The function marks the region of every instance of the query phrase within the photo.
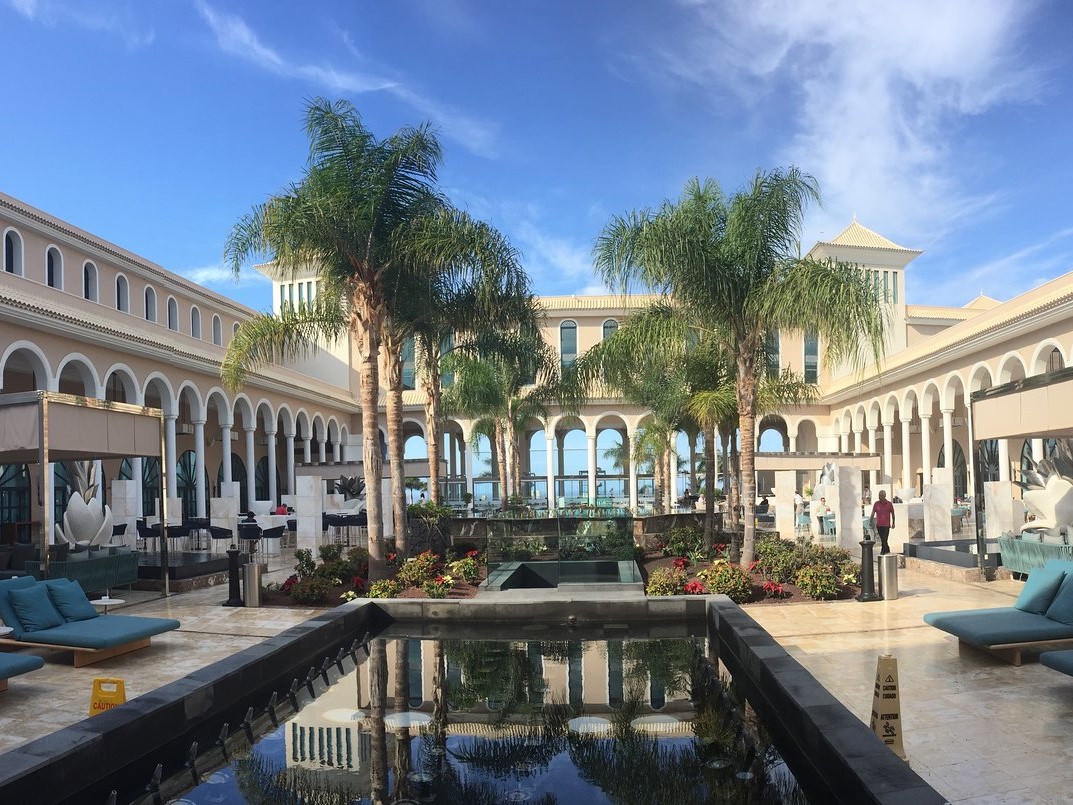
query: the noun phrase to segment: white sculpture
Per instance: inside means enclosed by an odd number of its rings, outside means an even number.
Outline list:
[[[1021,533],[1029,532],[1066,540],[1073,525],[1073,451],[1068,440],[1057,440],[1056,454],[1051,458],[1038,462],[1031,461],[1030,468],[1022,473],[1022,480],[1015,483],[1024,490],[1023,501],[1026,508],[1034,518],[1021,527]]]
[[[75,490],[70,497],[63,519],[63,530],[56,525],[54,534],[73,545],[86,546],[108,542],[112,536],[113,517],[110,508],[106,504],[103,508],[97,505],[95,497],[98,486],[96,482],[96,466],[91,462],[78,462],[67,466]]]

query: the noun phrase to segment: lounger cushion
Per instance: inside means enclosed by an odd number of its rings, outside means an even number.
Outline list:
[[[1049,567],[1045,567],[1032,571],[1020,595],[1014,605],[1015,608],[1028,613],[1044,614],[1054,598],[1066,575],[1063,569]]]
[[[950,633],[969,643],[982,646],[988,646],[1049,640],[1073,639],[1073,626],[1049,619],[1039,615],[1011,607],[931,613],[924,615],[924,622]]]
[[[1073,650],[1066,650],[1062,651],[1053,651],[1040,654],[1039,659],[1041,664],[1068,675],[1073,675]]]
[[[36,585],[23,589],[12,590],[9,594],[11,605],[19,621],[26,632],[36,632],[50,629],[65,623],[63,616],[58,612],[48,594],[48,588],[44,585]]]
[[[44,659],[36,655],[3,653],[0,656],[0,679],[6,679],[21,674],[38,669],[44,666]]]
[[[1067,573],[1045,614],[1049,619],[1073,625],[1073,574]]]
[[[0,580],[0,617],[6,625],[13,628],[12,637],[17,640],[21,639],[25,631],[12,606],[9,595],[11,591],[30,587],[38,583],[31,575]]]
[[[110,648],[179,628],[180,624],[178,620],[124,615],[102,615],[93,619],[66,623],[48,630],[26,633],[23,639],[27,642],[96,649]]]
[[[79,582],[71,580],[66,584],[49,584],[49,594],[57,610],[63,617],[65,622],[82,621],[98,617],[99,613],[89,601]]]

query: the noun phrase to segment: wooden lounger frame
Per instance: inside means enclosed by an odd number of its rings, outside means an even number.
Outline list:
[[[1043,641],[1033,641],[991,645],[987,646],[974,643],[958,638],[959,646],[968,646],[974,649],[992,654],[1018,667],[1022,665],[1024,652],[1039,653],[1064,647],[1073,647],[1073,638],[1066,638]]]
[[[78,668],[89,665],[124,654],[149,647],[151,643],[151,637],[145,637],[134,641],[103,649],[95,649],[65,645],[23,641],[16,640],[9,638],[0,638],[0,650],[9,650],[15,647],[32,647],[68,651],[73,652],[74,667]],[[6,688],[6,682],[1,691]]]

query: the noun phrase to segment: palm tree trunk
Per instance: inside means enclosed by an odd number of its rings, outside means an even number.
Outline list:
[[[689,469],[690,489],[693,494],[698,494],[698,487],[696,467],[696,446],[695,444],[697,432],[693,431],[687,431],[687,436],[689,440],[688,448],[689,454]]]
[[[713,422],[704,428],[704,449],[705,497],[704,542],[706,547],[710,549],[715,544],[714,513],[714,485],[716,473],[715,434],[715,426]]]
[[[738,393],[739,425],[741,444],[741,494],[743,506],[744,527],[743,534],[741,564],[747,568],[754,559],[756,486],[755,471],[755,451],[756,399],[755,394],[756,380],[755,373],[749,372],[749,367],[745,366],[739,360],[737,389]]]
[[[508,503],[509,492],[508,485],[505,428],[501,419],[496,417],[494,423],[494,434],[500,494],[501,509],[506,512]]]
[[[505,435],[507,442],[507,448],[510,460],[509,473],[512,496],[521,497],[520,460],[520,455],[517,435],[512,425],[506,429]]]
[[[363,469],[366,491],[368,526],[368,548],[370,556],[369,578],[370,582],[385,578],[386,574],[383,545],[383,512],[381,492],[382,461],[379,437],[379,331],[368,313],[359,323],[359,348],[361,352],[360,375],[360,403],[362,418],[363,456]]]
[[[440,504],[439,474],[440,456],[443,439],[443,431],[441,409],[441,393],[439,370],[439,350],[426,345],[426,351],[422,376],[422,383],[426,398],[426,436],[429,465],[428,499],[436,504]]]
[[[370,642],[370,655],[368,659],[370,694],[370,741],[371,745],[370,772],[371,800],[376,805],[384,805],[388,802],[387,745],[384,721],[387,691],[387,674],[386,641],[382,639],[375,639]]]
[[[395,641],[394,688],[394,712],[403,713],[410,710],[409,665],[408,638]],[[409,728],[402,728],[395,737],[395,788],[393,795],[396,800],[406,799],[409,795],[409,773],[412,767],[411,736]]]
[[[724,529],[732,532],[736,524],[736,516],[732,508],[730,472],[730,459],[729,455],[730,445],[733,440],[734,429],[726,423],[722,423],[720,429],[723,436],[721,445],[722,465],[722,488],[724,501],[726,508],[726,513],[724,521]]]
[[[402,411],[402,365],[400,345],[389,338],[385,338],[383,346],[384,357],[387,370],[386,420],[393,520],[396,552],[401,560],[409,556],[408,536],[406,510],[406,497]]]

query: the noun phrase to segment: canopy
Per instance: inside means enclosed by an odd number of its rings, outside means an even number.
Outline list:
[[[1073,369],[1064,369],[992,387],[972,394],[973,436],[975,440],[1018,438],[1047,438],[1073,435],[1073,374]]]

